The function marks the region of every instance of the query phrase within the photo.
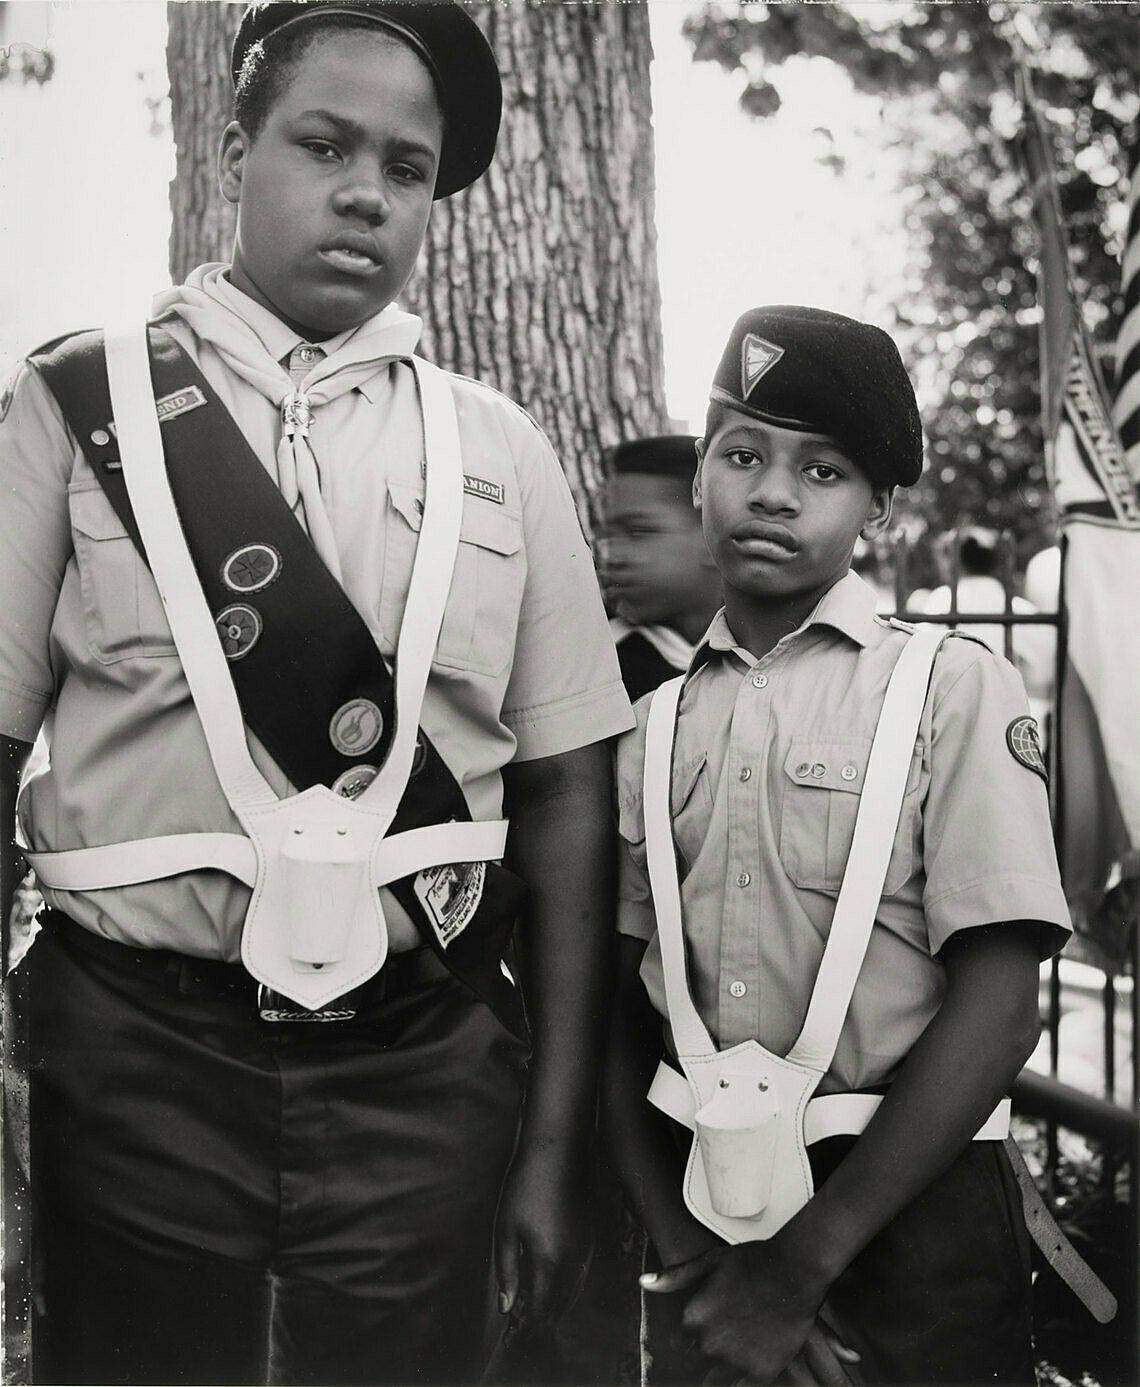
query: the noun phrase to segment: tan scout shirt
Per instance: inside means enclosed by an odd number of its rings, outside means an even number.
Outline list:
[[[4,573],[0,626],[0,732],[31,741],[43,724],[51,763],[24,786],[19,810],[22,831],[32,849],[61,850],[171,833],[241,830],[220,791],[155,585],[34,369],[23,368],[0,426],[0,545]],[[453,377],[466,475],[502,488],[501,505],[473,488],[464,494],[460,552],[420,721],[463,789],[474,819],[500,816],[504,764],[568,751],[624,731],[633,724],[591,563],[564,477],[547,440],[524,412],[488,387]],[[314,447],[323,449],[322,494],[336,537],[347,592],[386,656],[395,652],[416,542],[423,493],[421,416],[411,367],[384,362],[370,381],[321,407],[314,428]],[[236,960],[249,891],[221,873],[199,873],[112,891],[45,894],[75,919],[111,939]],[[240,379],[178,319],[170,329],[201,369],[272,476],[280,426],[277,407]],[[231,296],[277,360],[299,356],[304,372],[312,350],[273,315],[234,289]],[[292,788],[251,735],[253,758],[279,795]],[[321,659],[319,633],[311,657]]]
[[[778,1054],[787,1054],[801,1027],[825,943],[854,828],[862,783],[886,685],[905,635],[874,613],[874,595],[850,572],[827,593],[809,620],[759,661],[737,645],[721,611],[696,651],[679,718],[672,783],[673,832],[679,852],[690,983],[697,1008],[721,1048],[752,1038]],[[1012,666],[976,641],[955,637],[942,645],[923,715],[876,925],[824,1092],[875,1087],[886,1083],[939,1007],[945,985],[937,954],[951,933],[972,926],[1018,919],[1040,920],[1043,956],[1060,947],[1070,926],[1056,864],[1044,781],[1012,756],[1005,739],[1008,726],[1027,711],[1026,695]],[[646,871],[641,784],[648,699],[636,704],[638,726],[617,745],[617,788],[622,845],[619,928],[649,942],[641,973],[657,1011],[667,1015],[655,922]]]

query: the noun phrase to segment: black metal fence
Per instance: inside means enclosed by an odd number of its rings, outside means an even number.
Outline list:
[[[1107,967],[1077,936],[1063,959],[1053,958],[1042,977],[1042,1015],[1047,1040],[1048,1074],[1027,1067],[1014,1086],[1015,1111],[1045,1123],[1044,1185],[1063,1221],[1066,1195],[1059,1182],[1062,1131],[1079,1134],[1100,1152],[1096,1179],[1107,1202],[1126,1198],[1128,1229],[1121,1244],[1129,1250],[1117,1290],[1123,1324],[1117,1332],[1123,1347],[1119,1381],[1140,1383],[1140,1360],[1135,1329],[1140,1197],[1140,1037],[1140,909],[1134,896],[1126,949],[1120,968]],[[1033,607],[1019,591],[1012,536],[998,535],[983,604],[970,600],[974,576],[963,563],[963,532],[952,532],[942,540],[942,587],[934,592],[913,589],[910,580],[914,555],[905,536],[899,539],[890,560],[892,594],[880,601],[886,612],[911,622],[933,622],[977,631],[1023,670],[1032,705],[1044,727],[1055,826],[1064,812],[1065,773],[1057,730],[1061,710],[1068,631],[1061,576],[1064,559],[1062,547],[1052,603]],[[1087,1056],[1081,1085],[1063,1081],[1062,1022],[1066,1015],[1089,1018],[1090,1009],[1099,1011],[1097,1063],[1090,1068]],[[1030,644],[1035,658],[1026,669],[1025,645]],[[1091,1038],[1086,1026],[1081,1047],[1088,1052]],[[1040,658],[1048,644],[1048,659]]]

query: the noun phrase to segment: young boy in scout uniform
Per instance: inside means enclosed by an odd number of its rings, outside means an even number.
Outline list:
[[[621,980],[605,1094],[615,1153],[663,1270],[643,1277],[650,1312],[673,1306],[691,1346],[679,1376],[699,1381],[711,1361],[750,1382],[844,1380],[934,1383],[1033,1382],[1027,1242],[1020,1201],[1000,1139],[1005,1132],[1000,1101],[1036,1043],[1038,962],[1061,946],[1069,927],[1052,845],[1044,771],[1022,687],[1012,667],[977,641],[945,638],[913,704],[919,734],[899,757],[901,811],[881,828],[885,884],[870,897],[869,944],[816,1094],[825,1111],[864,1114],[807,1149],[812,1175],[796,1209],[761,1236],[718,1234],[718,1219],[712,1103],[696,1114],[708,1200],[684,1160],[691,1138],[644,1099],[662,1054],[660,1017],[668,1017],[667,1059],[678,1064],[678,1006],[666,1001],[661,916],[647,873],[646,822],[653,806],[642,790],[649,699],[637,704],[638,728],[619,742]],[[680,881],[684,994],[710,1036],[722,1094],[739,1082],[720,1055],[762,1053],[795,1077],[797,1039],[807,1031],[887,681],[914,634],[875,614],[873,595],[850,569],[853,547],[888,526],[893,487],[914,484],[921,470],[921,430],[912,389],[893,342],[881,330],[820,309],[772,306],[742,316],[717,370],[693,493],[724,585],[725,603],[696,651],[681,694],[671,765],[662,782]]]
[[[632,722],[571,496],[547,441],[524,413],[494,392],[412,358],[421,323],[392,306],[414,266],[433,201],[476,180],[492,158],[501,108],[498,70],[478,27],[452,0],[252,5],[234,48],[235,115],[220,144],[220,186],[239,213],[232,265],[204,266],[154,304],[148,331],[79,335],[41,349],[21,371],[0,427],[6,591],[0,657],[7,805],[29,745],[42,728],[50,758],[20,791],[19,826],[49,907],[30,955],[33,1157],[43,1275],[33,1349],[37,1382],[455,1382],[479,1377],[493,1314],[554,1306],[581,1265],[574,1205],[591,1123],[607,901],[608,738]],[[533,1051],[530,1062],[504,954],[516,916]],[[503,867],[503,804],[515,820]]]
[[[690,501],[697,439],[690,435],[667,435],[625,441],[610,451],[606,480],[601,494],[600,573],[625,687],[634,700],[687,667],[693,649],[720,603],[719,576],[704,543],[699,518]]]

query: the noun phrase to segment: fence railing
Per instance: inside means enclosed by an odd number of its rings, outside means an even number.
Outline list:
[[[1134,908],[1124,965],[1118,973],[1091,965],[1080,969],[1079,984],[1070,965],[1055,957],[1046,968],[1043,980],[1043,1023],[1047,1040],[1048,1074],[1027,1067],[1013,1088],[1014,1106],[1019,1112],[1044,1121],[1046,1130],[1045,1181],[1048,1195],[1056,1195],[1060,1156],[1059,1129],[1068,1129],[1094,1141],[1101,1149],[1099,1180],[1102,1191],[1110,1196],[1119,1186],[1122,1169],[1127,1166],[1132,1267],[1126,1291],[1134,1296],[1138,1282],[1140,1211],[1140,991],[1140,908]],[[911,551],[905,538],[900,539],[893,555],[893,616],[912,622],[931,622],[964,629],[984,627],[989,644],[999,632],[1002,654],[1020,666],[1026,642],[1017,640],[1018,633],[1045,629],[1054,632],[1049,661],[1040,660],[1043,636],[1034,634],[1037,675],[1047,668],[1049,688],[1027,686],[1035,713],[1042,714],[1052,790],[1051,806],[1056,830],[1065,811],[1065,767],[1061,762],[1058,728],[1068,633],[1060,569],[1052,609],[1033,609],[1017,591],[1013,541],[1009,535],[1000,536],[982,607],[971,602],[974,574],[964,570],[959,532],[946,536],[943,588],[911,606]],[[1062,1081],[1062,1023],[1075,989],[1082,993],[1078,1006],[1086,1016],[1091,995],[1100,1009],[1100,1083],[1090,1083],[1087,1065],[1082,1085]],[[1129,1381],[1140,1382],[1140,1350],[1133,1335]],[[1123,1302],[1120,1311],[1135,1323],[1134,1306]],[[1129,1064],[1128,1084],[1122,1084],[1121,1063]],[[1122,1060],[1119,1041],[1122,1030],[1128,1054]],[[1127,1005],[1125,1024],[1121,1027],[1120,1006]]]

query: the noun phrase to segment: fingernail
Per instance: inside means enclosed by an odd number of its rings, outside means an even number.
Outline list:
[[[639,1278],[639,1284],[644,1287],[649,1287],[656,1283],[658,1279],[658,1274],[653,1272],[643,1273]]]
[[[498,1305],[500,1313],[505,1314],[509,1312],[511,1304],[510,1299],[506,1292],[500,1291],[498,1294]]]

